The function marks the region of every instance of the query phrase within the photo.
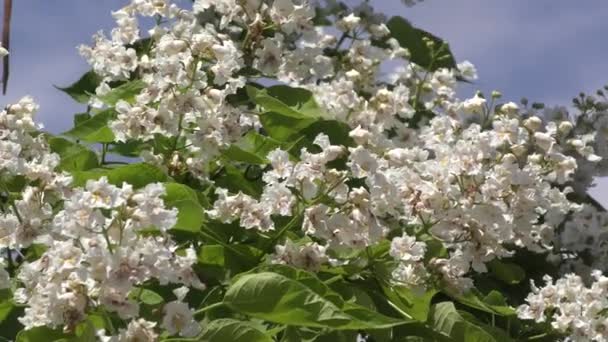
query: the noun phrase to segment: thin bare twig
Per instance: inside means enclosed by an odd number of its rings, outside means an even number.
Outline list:
[[[2,44],[4,48],[8,51],[10,50],[10,28],[12,9],[12,0],[4,0],[3,26],[2,39]],[[10,55],[5,55],[3,61],[3,69],[2,84],[3,94],[6,94],[7,87],[9,75],[9,59]]]

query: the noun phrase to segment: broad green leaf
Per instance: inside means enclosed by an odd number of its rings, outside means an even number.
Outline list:
[[[24,330],[17,334],[16,342],[33,342],[54,341],[62,339],[70,338],[71,337],[60,330],[62,329],[51,329],[47,327],[36,327],[28,330]]]
[[[95,94],[95,90],[99,85],[102,79],[92,71],[88,71],[77,81],[69,86],[65,87],[55,87],[58,89],[66,93],[76,101],[80,103],[87,103],[89,100],[91,94]]]
[[[356,331],[330,331],[315,338],[313,342],[349,342],[358,341],[357,336],[360,334]],[[378,340],[381,341],[386,341],[384,340]]]
[[[141,188],[148,184],[156,182],[165,182],[167,179],[167,175],[160,169],[147,163],[136,163],[114,168],[104,169],[95,169],[87,171],[82,171],[72,172],[73,180],[73,184],[76,186],[84,186],[89,179],[98,179],[105,175],[108,179],[109,183],[119,186],[124,182],[131,184],[135,188]]]
[[[115,105],[118,101],[123,100],[129,102],[131,102],[136,95],[140,93],[141,90],[145,88],[146,83],[141,80],[136,80],[127,82],[113,89],[105,95],[99,97],[100,100],[106,104],[111,106]]]
[[[510,337],[507,332],[495,326],[490,325],[483,322],[479,320],[476,316],[471,313],[467,311],[458,310],[458,313],[467,321],[475,325],[480,328],[485,332],[490,334],[494,337],[496,341],[505,342],[513,341]]]
[[[398,311],[404,316],[410,318],[423,322],[427,320],[431,305],[432,298],[439,292],[434,288],[427,289],[422,293],[417,293],[405,286],[393,284],[391,281],[392,278],[390,269],[386,265],[379,264],[374,267],[376,278],[382,289],[382,291],[393,308]],[[377,250],[376,253],[382,255],[383,251],[388,249],[391,245],[384,244],[383,248]]]
[[[83,112],[85,113],[78,113],[74,115],[73,122],[74,126],[76,126],[85,121],[91,118],[91,116],[89,113]]]
[[[313,273],[300,269],[285,265],[277,264],[273,264],[271,265],[266,265],[258,268],[259,271],[263,271],[277,273],[290,279],[295,280],[303,284],[316,293],[340,307],[344,305],[344,299],[339,294],[335,292],[327,285],[323,282]]]
[[[164,302],[164,298],[160,295],[152,290],[140,288],[141,289],[134,289],[132,292],[135,298],[139,299],[139,301],[145,304],[150,305],[156,305],[160,304]]]
[[[198,260],[200,264],[207,265],[211,265],[221,267],[225,265],[224,247],[220,245],[206,245],[202,246],[198,253]]]
[[[195,190],[192,189],[185,185],[177,183],[165,183],[166,194],[164,198],[166,208],[174,207],[179,211],[177,222],[173,229],[191,232],[198,233],[204,221],[204,210],[200,204]]]
[[[351,146],[355,146],[354,140],[349,135],[351,128],[345,123],[334,120],[319,120],[309,125],[300,132],[302,134],[306,136],[310,141],[312,143],[318,134],[322,133],[326,134],[333,145]]]
[[[451,338],[455,341],[478,342],[497,342],[502,341],[495,338],[493,335],[482,328],[467,320],[458,312],[452,302],[442,302],[434,305],[429,318],[429,324],[437,331]]]
[[[48,140],[51,151],[58,154],[61,159],[58,169],[71,172],[76,171],[82,171],[92,169],[99,166],[98,158],[96,153],[81,145],[60,137],[50,137]]]
[[[77,326],[74,333],[76,336],[72,338],[66,339],[66,342],[97,342],[98,338],[96,333],[97,329],[91,319],[87,319],[79,324]]]
[[[237,142],[229,147],[224,153],[226,157],[232,160],[252,164],[268,164],[266,157],[269,152],[282,146],[279,142],[269,137],[264,136],[254,131],[250,131]]]
[[[286,275],[273,272],[263,272],[254,274],[247,274],[240,277],[230,286],[224,298],[224,303],[233,310],[261,319],[282,324],[343,330],[364,329],[383,329],[406,323],[407,321],[385,316],[352,303],[345,303],[341,305],[316,292],[309,278],[306,282],[290,278]]]
[[[455,68],[456,64],[455,60],[446,42],[426,31],[416,28],[408,21],[402,17],[394,16],[387,22],[387,26],[391,32],[391,36],[397,40],[401,47],[408,49],[411,61],[430,71],[434,71],[440,68]],[[425,39],[433,42],[435,50],[441,49],[434,59],[432,51],[426,44]]]
[[[485,297],[482,301],[482,295],[479,291],[474,288],[464,294],[456,295],[451,296],[458,302],[467,306],[487,313],[499,315],[504,316],[512,315],[512,311],[507,307],[500,305],[494,305],[489,303],[485,301]],[[494,293],[490,299],[490,301],[496,301],[497,299]]]
[[[315,101],[311,92],[302,88],[294,88],[283,85],[276,85],[261,90],[251,86],[247,86],[247,91],[253,102],[259,105],[269,112],[274,112],[297,119],[313,118],[317,118],[321,116],[321,110]]]
[[[242,162],[250,164],[259,164],[261,165],[269,163],[264,157],[259,156],[254,153],[245,150],[238,146],[234,144],[227,149],[222,154],[233,161]]]
[[[402,311],[414,319],[420,321],[426,321],[431,307],[431,303],[432,299],[437,292],[435,289],[429,289],[421,294],[416,293],[406,287],[397,285],[393,286],[387,284],[382,286],[384,292],[388,299]]]
[[[485,298],[484,296],[483,302],[489,307],[496,312],[502,315],[507,316],[516,315],[516,310],[508,305],[503,295],[499,291],[492,290]]]
[[[509,285],[519,284],[526,276],[524,269],[517,264],[496,259],[495,259],[488,263],[488,267],[490,271],[495,277]]]
[[[250,322],[226,318],[227,319],[218,319],[211,322],[207,325],[198,341],[211,342],[273,342],[273,339],[257,326]]]
[[[5,301],[0,302],[0,323],[4,321],[11,313],[15,307],[13,303],[12,302],[8,300],[3,300]]]
[[[261,181],[261,176],[254,179],[246,177],[247,169],[240,169],[229,164],[225,164],[221,173],[214,180],[217,186],[228,189],[230,192],[235,193],[242,192],[253,197],[257,198],[261,195],[263,188],[263,184]]]
[[[270,137],[282,143],[287,143],[287,144],[295,142],[300,131],[309,126],[316,121],[316,119],[310,118],[306,118],[300,119],[292,117],[276,112],[269,112],[260,114],[259,118],[264,128]]]
[[[82,121],[73,128],[62,134],[69,136],[88,142],[92,142],[109,143],[114,141],[115,137],[112,131],[108,125],[111,120],[115,118],[116,112],[112,109],[108,109],[91,116],[89,119]]]
[[[126,142],[115,142],[110,145],[109,150],[112,153],[127,157],[131,157],[134,158],[139,157],[141,153],[147,145],[146,143],[140,141],[134,140],[130,140]]]
[[[308,89],[290,87],[285,85],[277,85],[266,88],[265,90],[268,95],[279,100],[291,108],[307,116],[316,117],[321,115],[321,109],[316,102],[312,93]]]

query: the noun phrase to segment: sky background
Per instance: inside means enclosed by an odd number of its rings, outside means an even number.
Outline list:
[[[569,105],[572,97],[581,91],[592,92],[608,83],[608,45],[605,40],[608,29],[608,2],[604,0],[570,1],[540,0],[426,0],[411,9],[402,5],[399,0],[370,0],[372,6],[390,15],[402,15],[415,25],[449,41],[452,51],[458,61],[468,60],[476,65],[480,77],[471,90],[479,89],[488,92],[495,89],[503,93],[503,99],[518,102],[522,96],[533,102],[543,102],[554,105]],[[50,1],[21,0],[13,2],[13,18],[11,40],[11,75],[7,94],[3,103],[14,102],[24,95],[32,95],[41,106],[38,118],[49,132],[59,133],[70,128],[73,114],[84,110],[84,106],[76,103],[52,85],[65,86],[78,79],[89,67],[76,51],[77,45],[90,43],[92,34],[99,30],[110,31],[114,24],[110,12],[126,4],[128,0],[58,0]],[[608,179],[600,179],[592,194],[606,206],[608,203]]]

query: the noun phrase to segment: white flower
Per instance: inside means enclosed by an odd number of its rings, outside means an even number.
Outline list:
[[[426,251],[426,245],[424,242],[416,241],[416,238],[408,235],[404,233],[402,237],[394,237],[391,243],[390,255],[396,259],[405,262],[415,261],[419,261],[423,258]]]
[[[359,17],[354,15],[354,13],[352,13],[340,19],[336,24],[337,28],[345,32],[348,32],[354,30],[359,24],[361,20]]]
[[[173,301],[168,303],[164,307],[164,315],[162,320],[161,327],[166,330],[171,335],[178,335],[185,337],[194,337],[201,331],[201,327],[194,318],[194,311],[190,309],[186,303],[179,301]]]
[[[329,259],[325,253],[326,249],[327,248],[316,243],[307,243],[302,245],[298,245],[287,239],[284,245],[279,245],[275,246],[275,254],[272,260],[275,263],[287,264],[312,271],[318,271],[322,264],[329,261]]]
[[[103,176],[97,180],[88,180],[85,187],[87,191],[83,193],[83,199],[87,206],[94,208],[108,209],[120,206],[126,203],[126,199],[130,194],[130,187],[125,188],[127,193],[123,193],[123,190],[109,183],[107,177]]]
[[[256,59],[253,66],[265,75],[271,75],[276,74],[281,64],[282,48],[281,46],[282,42],[282,35],[277,34],[272,38],[267,38],[261,41],[261,47],[255,50]]]
[[[464,61],[460,63],[458,63],[457,67],[460,72],[461,76],[466,79],[471,81],[477,79],[477,71],[474,65],[468,61]]]
[[[481,114],[485,110],[486,100],[478,94],[477,94],[472,98],[468,99],[463,102],[463,109],[467,112],[477,114]]]

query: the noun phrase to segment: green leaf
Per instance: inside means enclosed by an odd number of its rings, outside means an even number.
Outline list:
[[[7,300],[0,302],[0,323],[4,321],[11,313],[15,307],[15,306],[11,301]]]
[[[257,164],[261,165],[269,163],[268,162],[265,157],[258,156],[257,154],[247,151],[238,146],[234,144],[227,149],[222,154],[233,161],[242,162],[250,164]]]
[[[447,43],[430,33],[412,26],[410,22],[401,17],[395,16],[390,19],[387,24],[392,36],[398,41],[401,47],[408,49],[411,61],[428,70],[434,71],[440,68],[456,68],[456,63]],[[426,44],[425,39],[434,42],[434,49],[439,52],[433,59],[433,52]]]
[[[497,304],[499,300],[495,294],[490,293],[489,298],[487,296],[483,300],[481,299],[482,295],[477,289],[472,289],[464,294],[455,295],[451,296],[458,302],[467,306],[487,313],[494,314],[502,316],[508,316],[513,314],[513,310],[507,306],[503,305],[503,303]],[[486,301],[487,298],[490,301]]]
[[[115,142],[110,145],[109,151],[112,153],[127,157],[133,157],[131,158],[139,157],[141,153],[147,145],[146,143],[136,140],[129,140],[125,142]]]
[[[95,94],[95,90],[99,85],[102,79],[92,71],[88,71],[77,81],[69,86],[65,87],[60,87],[54,86],[58,89],[66,93],[76,101],[80,103],[87,103],[89,100],[91,94]]]
[[[225,156],[234,161],[243,162],[251,164],[268,164],[266,157],[269,152],[277,148],[281,147],[281,143],[269,137],[264,136],[254,131],[250,131],[237,142],[229,147],[224,153]]]
[[[275,112],[267,112],[259,116],[260,121],[270,137],[282,143],[292,143],[297,140],[297,136],[299,132],[314,123],[316,120],[312,118],[298,119]]]
[[[92,169],[99,166],[98,158],[95,152],[92,151],[81,145],[60,137],[50,137],[48,140],[51,151],[58,154],[61,159],[58,169],[71,172],[76,171],[82,171]]]
[[[109,121],[115,118],[116,112],[112,109],[107,109],[96,114],[85,120],[81,120],[75,127],[63,134],[88,142],[92,142],[109,143],[114,141],[115,137],[108,125]]]
[[[505,316],[509,316],[516,315],[516,310],[509,306],[504,297],[500,292],[493,290],[483,299],[484,303],[493,310],[498,313]]]
[[[233,310],[261,319],[277,323],[298,326],[329,328],[341,330],[366,329],[383,329],[407,323],[407,321],[388,317],[355,304],[338,301],[339,296],[330,292],[322,292],[326,286],[313,276],[293,279],[284,274],[273,272],[262,272],[254,274],[247,274],[240,277],[229,287],[224,298],[224,303]]]
[[[164,298],[160,295],[152,290],[140,288],[141,289],[134,289],[132,292],[139,300],[141,302],[148,305],[156,305],[160,304],[164,302]]]
[[[224,247],[220,245],[205,245],[200,248],[198,255],[198,262],[206,266],[213,266],[224,267],[225,263]]]
[[[16,338],[16,342],[34,342],[51,341],[55,341],[61,339],[69,338],[70,336],[62,332],[61,329],[51,329],[47,327],[36,327],[31,329],[22,331],[18,334]]]
[[[403,286],[397,286],[383,285],[382,288],[388,299],[402,311],[414,319],[420,321],[426,321],[431,307],[431,300],[438,291],[434,289],[429,289],[425,292],[421,294],[414,293],[413,291]]]
[[[345,123],[334,120],[319,120],[309,125],[299,133],[302,134],[308,138],[310,145],[314,140],[318,134],[323,133],[327,135],[333,145],[351,146],[355,146],[355,142],[349,135],[351,128]]]
[[[204,210],[200,204],[197,197],[196,191],[185,185],[177,183],[165,183],[166,194],[164,198],[166,208],[175,207],[178,211],[178,219],[176,224],[173,229],[196,233],[200,232],[200,229],[204,221]]]
[[[518,265],[514,263],[502,261],[502,260],[495,259],[488,263],[489,270],[495,277],[509,285],[519,284],[523,280],[526,278],[526,274],[523,268]]]
[[[141,80],[133,80],[125,83],[113,89],[105,95],[99,97],[99,99],[107,105],[114,106],[118,101],[123,100],[129,102],[131,102],[136,95],[140,93],[141,90],[145,88],[146,83]]]
[[[76,126],[85,121],[91,118],[91,116],[89,113],[83,112],[85,113],[78,113],[74,115],[73,122],[74,126]]]
[[[493,335],[477,325],[465,319],[456,309],[452,302],[442,302],[434,305],[429,318],[429,324],[438,332],[449,337],[455,341],[480,342],[491,342],[504,341],[495,339]]]
[[[96,342],[98,339],[96,333],[97,329],[91,319],[87,318],[88,319],[78,324],[75,330],[76,337],[74,338],[67,339],[67,341],[72,342]]]
[[[247,86],[247,91],[252,101],[262,107],[269,112],[274,112],[297,119],[314,118],[321,117],[322,111],[316,102],[311,92],[302,88],[295,88],[283,85],[276,85],[260,90],[252,86]]]
[[[248,195],[258,198],[262,194],[263,186],[261,179],[248,179],[245,177],[246,169],[242,170],[229,164],[223,165],[223,172],[214,180],[217,186],[228,189],[231,193],[237,193],[240,191]]]
[[[73,180],[73,184],[76,186],[84,186],[89,179],[98,179],[105,175],[108,179],[109,183],[119,186],[124,182],[131,184],[135,188],[141,188],[148,184],[156,182],[165,182],[167,179],[167,175],[160,169],[147,163],[135,163],[127,165],[108,169],[97,169],[86,171],[82,171],[72,172]]]
[[[271,342],[274,340],[256,325],[251,322],[244,321],[240,321],[233,319],[225,318],[227,319],[218,319],[211,322],[207,325],[198,341],[211,342]]]

